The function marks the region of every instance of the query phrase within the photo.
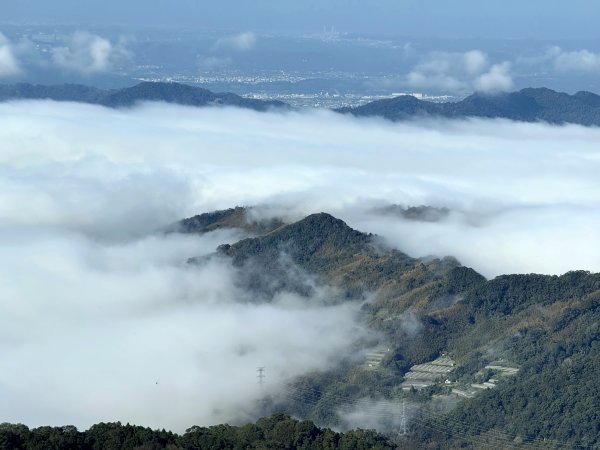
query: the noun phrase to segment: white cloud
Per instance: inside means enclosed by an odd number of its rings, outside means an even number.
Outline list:
[[[577,51],[565,51],[558,47],[553,47],[547,52],[553,59],[554,68],[559,72],[588,73],[600,73],[600,54],[591,52],[585,49]]]
[[[448,223],[427,225],[402,222],[407,240],[386,232],[398,246],[416,256],[451,254],[488,275],[517,272],[559,273],[575,268],[600,270],[600,243],[586,224],[597,224],[600,159],[596,144],[600,134],[596,128],[476,120],[394,124],[378,120],[359,120],[327,112],[264,114],[235,109],[198,109],[169,105],[146,105],[137,109],[117,111],[92,106],[59,104],[48,102],[24,102],[1,105],[0,191],[4,193],[0,206],[0,219],[15,226],[56,226],[100,237],[118,232],[120,237],[140,235],[181,217],[208,210],[242,204],[277,204],[293,215],[324,210],[342,215],[369,232],[374,225],[357,212],[376,201],[447,206],[458,214]]]
[[[420,89],[440,89],[451,92],[461,92],[469,89],[469,85],[465,82],[460,80],[454,76],[441,73],[427,73],[417,70],[409,73],[406,78],[406,82],[410,87]]]
[[[410,86],[414,88],[438,89],[455,93],[464,93],[475,89],[489,91],[493,91],[510,89],[513,84],[509,74],[510,64],[506,62],[490,66],[488,57],[484,52],[477,50],[472,50],[463,53],[433,52],[425,56],[413,69],[407,76],[405,81]]]
[[[21,69],[20,64],[16,56],[11,43],[1,32],[0,35],[0,78],[8,77],[12,76],[17,75],[21,73]]]
[[[1,256],[0,347],[4,356],[0,362],[0,412],[4,420],[26,423],[31,426],[72,424],[83,427],[102,421],[134,422],[157,428],[167,427],[181,432],[190,425],[248,420],[261,394],[254,371],[257,366],[267,366],[266,392],[276,392],[281,381],[308,371],[330,367],[360,332],[354,321],[357,305],[323,306],[290,296],[270,304],[247,301],[248,295],[234,287],[234,272],[226,265],[216,262],[198,268],[184,265],[187,257],[213,252],[217,244],[235,239],[231,233],[220,233],[199,237],[172,235],[166,237],[150,236],[119,243],[103,243],[80,234],[58,229],[0,227]],[[166,409],[164,404],[177,405]]]
[[[52,48],[52,61],[58,66],[67,70],[87,75],[97,73],[105,72],[112,69],[116,61],[121,58],[126,57],[128,53],[123,42],[116,44],[100,36],[85,32],[80,31],[73,34],[66,46]]]
[[[231,65],[233,61],[230,57],[223,58],[219,57],[206,57],[199,60],[198,67],[202,70],[208,70],[221,69]]]
[[[515,64],[519,70],[524,72],[533,71],[536,73],[552,73],[563,78],[567,74],[579,74],[586,75],[600,73],[600,53],[594,52],[587,49],[570,50],[565,50],[558,46],[552,46],[542,51],[535,55],[520,56],[515,59]]]
[[[488,58],[486,54],[478,50],[467,51],[463,56],[464,64],[467,72],[471,74],[478,74],[482,72],[489,65]]]
[[[219,38],[213,46],[213,50],[232,50],[242,52],[248,51],[254,48],[258,40],[258,38],[255,33],[249,32],[240,33],[240,34]]]
[[[514,83],[510,74],[510,65],[507,61],[500,64],[496,64],[491,67],[488,72],[481,75],[475,80],[474,85],[477,91],[489,93],[502,92],[506,92],[512,90],[514,87]]]

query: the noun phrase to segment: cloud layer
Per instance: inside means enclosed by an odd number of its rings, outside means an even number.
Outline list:
[[[86,32],[79,31],[73,34],[65,46],[54,47],[51,52],[53,63],[60,68],[86,75],[105,72],[113,69],[114,63],[120,58],[127,57],[127,51],[122,43],[115,45],[103,37]]]
[[[327,367],[361,332],[354,320],[355,305],[322,307],[322,292],[309,302],[287,295],[270,304],[258,304],[234,287],[235,270],[218,262],[198,268],[183,264],[188,257],[211,253],[217,245],[243,237],[230,231],[198,237],[156,234],[156,230],[180,218],[210,210],[238,205],[264,205],[264,214],[281,214],[291,219],[313,212],[329,211],[359,230],[380,234],[388,243],[414,256],[450,254],[488,276],[516,272],[560,273],[572,269],[600,270],[599,129],[479,120],[394,123],[353,118],[322,111],[302,113],[265,113],[225,108],[198,109],[153,103],[126,110],[53,102],[14,102],[0,105],[0,289],[0,347],[5,356],[0,362],[0,413],[5,420],[33,425],[74,423],[83,427],[100,420],[122,420],[175,429],[244,418],[259,396],[254,368],[266,365],[269,384],[314,369]],[[452,213],[442,222],[419,223],[399,217],[373,215],[372,208],[388,204],[447,206]]]
[[[479,50],[471,50],[463,53],[455,52],[432,52],[423,56],[419,62],[406,77],[406,83],[413,88],[422,89],[440,89],[450,92],[468,92],[474,90],[487,93],[510,91],[514,86],[510,72],[511,64],[506,61],[496,64],[490,64],[488,55]]]
[[[0,79],[11,76],[18,75],[21,71],[20,63],[14,53],[13,47],[10,41],[0,32]]]
[[[121,63],[128,61],[133,56],[127,45],[127,40],[122,37],[113,41],[102,36],[85,31],[78,31],[62,37],[64,41],[41,47],[33,41],[28,36],[24,36],[17,40],[10,40],[0,32],[0,79],[19,76],[27,76],[29,72],[41,69],[46,71],[54,69],[58,69],[66,73],[87,76],[117,71]]]
[[[553,61],[554,68],[559,72],[574,73],[600,73],[600,53],[595,53],[585,49],[574,51],[565,51],[559,47],[555,46],[548,50],[548,55]]]
[[[322,111],[306,113],[265,114],[233,109],[195,109],[169,105],[148,105],[132,110],[115,111],[92,106],[32,102],[0,105],[2,151],[0,157],[3,200],[0,204],[0,219],[13,225],[60,226],[98,236],[139,236],[177,219],[203,211],[241,204],[277,204],[295,217],[325,209],[354,221],[353,225],[364,228],[360,212],[385,202],[413,205],[447,206],[455,212],[448,222],[426,225],[397,221],[388,235],[403,227],[408,236],[393,243],[419,257],[426,253],[451,254],[489,275],[528,271],[555,273],[577,268],[599,270],[599,259],[591,254],[597,240],[589,231],[596,223],[600,187],[595,176],[600,157],[595,145],[600,132],[594,128],[479,120],[395,124],[378,120],[360,120]],[[473,245],[473,252],[464,246],[465,241]]]
[[[244,52],[253,49],[257,42],[258,38],[255,33],[249,32],[245,32],[239,34],[223,37],[218,39],[213,46],[213,50],[231,50],[240,52]]]
[[[331,367],[361,331],[353,320],[358,305],[321,306],[318,297],[311,301],[290,295],[281,296],[272,303],[257,303],[235,287],[235,275],[230,266],[217,262],[199,268],[183,264],[189,256],[212,253],[216,245],[239,238],[229,233],[212,234],[202,238],[176,235],[152,236],[115,243],[100,242],[80,233],[53,228],[15,227],[0,227],[2,300],[0,304],[0,347],[3,357],[0,367],[0,412],[4,421],[23,422],[31,426],[73,424],[82,428],[101,421],[124,421],[180,431],[194,424],[210,424],[251,419],[262,392],[256,381],[256,366],[266,366],[266,392],[276,392],[281,381],[308,371]]]

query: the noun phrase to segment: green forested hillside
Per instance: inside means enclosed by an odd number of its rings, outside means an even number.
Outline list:
[[[270,226],[253,228],[259,236],[220,246],[212,257],[231,262],[237,274],[239,286],[252,292],[253,301],[273,301],[276,292],[293,291],[308,299],[322,287],[333,302],[360,301],[360,320],[373,331],[369,339],[358,340],[339,365],[332,370],[313,372],[289,381],[281,396],[264,398],[264,411],[283,411],[321,426],[347,428],[343,411],[353,411],[392,436],[401,448],[600,448],[600,275],[578,270],[559,276],[528,274],[505,275],[489,280],[452,258],[412,258],[398,250],[386,247],[377,236],[359,232],[329,214],[319,213],[288,225],[276,220]],[[360,431],[339,434],[279,414],[242,427],[193,428],[182,436],[119,424],[100,424],[83,433],[70,427],[29,429],[21,425],[0,426],[0,448],[53,449],[186,448],[391,448],[391,444],[375,433]],[[248,226],[243,207],[199,216],[185,221],[187,232],[205,232],[219,228]],[[403,383],[442,357],[453,365],[451,370],[422,388],[406,387]],[[399,414],[406,407],[407,436],[400,436]]]
[[[326,284],[338,288],[345,298],[359,298],[374,290],[409,291],[440,277],[458,263],[452,259],[420,261],[396,250],[383,247],[376,237],[351,229],[344,222],[325,213],[311,215],[295,223],[281,227],[272,232],[256,238],[246,239],[232,245],[219,246],[218,254],[231,260],[234,266],[242,268],[254,283],[277,285],[279,289],[290,289],[292,285],[305,294],[307,290],[298,288],[300,284]]]
[[[192,427],[181,435],[169,432],[118,423],[103,423],[92,426],[89,430],[80,432],[74,427],[43,427],[30,429],[23,425],[0,424],[0,450],[196,450],[292,449],[363,450],[383,450],[396,448],[386,438],[372,431],[358,430],[342,433],[316,427],[312,422],[295,420],[284,414],[277,414],[259,420],[254,424],[240,426],[220,425],[209,427]]]
[[[515,439],[523,446],[546,440],[568,446],[579,445],[599,446],[600,416],[592,405],[600,404],[599,350],[600,304],[600,275],[578,270],[559,276],[529,274],[501,276],[488,281],[472,269],[463,267],[453,258],[420,260],[381,246],[377,237],[352,230],[345,223],[326,214],[317,214],[257,238],[247,239],[219,249],[220,256],[230,258],[234,265],[253,274],[251,261],[279,277],[289,272],[289,266],[281,263],[282,258],[320,282],[344,290],[347,299],[368,298],[362,309],[363,320],[379,334],[379,345],[388,348],[379,367],[367,370],[363,365],[349,361],[331,372],[310,374],[290,384],[291,396],[278,405],[295,414],[326,424],[340,424],[337,410],[346,403],[354,404],[361,398],[398,400],[407,399],[417,404],[420,420],[414,423],[411,445],[419,442],[441,448],[465,443],[464,436],[471,437],[475,443],[486,434],[494,436],[499,433],[511,442]],[[400,390],[400,384],[411,366],[433,360],[443,354],[449,354],[458,364],[448,385],[433,386],[418,392]],[[485,367],[496,361],[519,368],[515,377],[501,377],[493,389],[484,390],[470,398],[459,398],[451,392],[453,387],[468,386],[499,376]],[[437,398],[459,405],[433,417],[429,412]],[[431,427],[445,432],[431,434]]]

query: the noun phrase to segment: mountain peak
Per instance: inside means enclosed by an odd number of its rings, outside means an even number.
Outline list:
[[[332,239],[337,239],[341,238],[348,239],[354,242],[359,242],[363,243],[368,241],[371,235],[366,234],[353,229],[342,220],[335,217],[330,214],[323,212],[312,214],[297,222],[289,226],[290,230],[296,230],[307,233],[317,233]]]
[[[251,257],[267,257],[277,259],[280,253],[285,253],[298,262],[307,262],[322,252],[339,255],[362,250],[370,244],[372,235],[362,233],[353,229],[341,220],[323,212],[310,215],[299,221],[279,228],[272,232],[260,237],[245,239],[235,244],[219,247],[221,252],[233,257],[234,263],[241,264]]]

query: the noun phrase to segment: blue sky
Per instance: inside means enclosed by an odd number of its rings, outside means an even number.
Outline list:
[[[389,34],[419,36],[567,39],[600,37],[600,29],[595,21],[600,15],[600,2],[592,0],[526,0],[483,1],[479,0],[295,0],[226,0],[212,1],[190,0],[52,0],[2,0],[2,22],[19,23],[65,23],[94,26],[104,25],[190,27],[205,29],[221,29],[304,33],[321,31],[325,26],[344,32],[367,34]]]

